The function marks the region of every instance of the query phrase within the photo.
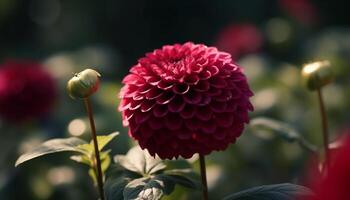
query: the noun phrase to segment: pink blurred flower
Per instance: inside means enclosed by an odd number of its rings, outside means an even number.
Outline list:
[[[137,140],[142,148],[146,148],[151,155],[158,154],[162,159],[182,156],[189,159],[195,152],[205,155],[214,150],[223,150],[238,137],[242,133],[244,126],[249,121],[248,111],[253,109],[249,99],[253,94],[249,88],[247,81],[240,67],[233,63],[231,56],[227,53],[219,51],[215,48],[189,42],[184,44],[167,45],[155,50],[139,60],[138,64],[132,67],[129,74],[123,80],[124,86],[120,92],[121,102],[118,109],[122,112],[124,125],[129,125],[129,135]]]
[[[318,18],[318,11],[316,7],[314,6],[310,0],[279,0],[279,3],[282,9],[289,15],[293,17],[301,23],[306,24],[313,24],[317,22]]]
[[[234,59],[236,59],[246,54],[253,53],[259,51],[263,44],[263,37],[261,33],[255,25],[251,24],[233,24],[224,28],[218,35],[217,39],[216,44],[219,49],[227,52],[231,54]]]
[[[312,184],[313,184],[313,188],[317,196],[307,200],[344,200],[349,198],[350,179],[350,137],[347,137],[343,142],[343,146],[333,152],[331,165],[326,176],[322,178],[322,175],[315,176],[316,173],[314,173]]]
[[[0,115],[8,121],[19,122],[43,116],[45,114],[50,110],[54,102],[56,95],[56,88],[53,79],[50,74],[43,70],[40,64],[36,62],[24,60],[11,60],[0,65]]]

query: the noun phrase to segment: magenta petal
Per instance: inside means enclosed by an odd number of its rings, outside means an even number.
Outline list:
[[[208,105],[211,101],[211,97],[209,96],[203,96],[202,100],[200,100],[202,101],[197,104],[199,106],[203,106]]]
[[[176,84],[173,88],[173,92],[177,94],[184,94],[188,92],[190,88],[188,84]]]
[[[154,133],[154,130],[147,126],[149,125],[145,124],[140,127],[141,136],[142,134],[142,139],[147,139],[151,137]]]
[[[185,108],[186,104],[182,97],[178,95],[168,104],[168,108],[170,112],[179,112],[183,110]]]
[[[191,138],[192,134],[190,131],[183,129],[181,129],[179,130],[174,133],[176,136],[177,137],[182,140],[187,140]]]
[[[122,100],[118,108],[119,111],[123,111],[129,109],[130,105],[132,101],[130,98],[126,98]]]
[[[201,93],[197,92],[193,90],[191,90],[184,95],[183,96],[184,99],[186,103],[193,104],[197,104],[201,102],[202,97]]]
[[[141,104],[141,112],[147,112],[151,110],[156,104],[154,100],[144,100]]]
[[[190,130],[195,131],[199,129],[201,125],[199,121],[198,120],[194,118],[195,119],[187,120],[183,121],[185,122],[185,126]]]
[[[156,105],[153,110],[153,113],[155,117],[164,117],[168,112],[168,107],[164,105]]]
[[[159,104],[163,104],[161,105],[167,104],[172,100],[175,98],[175,94],[171,92],[163,92],[162,95],[157,98],[156,101]]]
[[[221,94],[222,92],[222,90],[214,87],[210,87],[210,88],[206,93],[207,95],[212,96],[217,96]]]
[[[181,128],[183,122],[177,115],[173,114],[168,114],[164,119],[164,123],[167,128],[171,130],[177,130]]]
[[[180,112],[180,116],[185,119],[187,119],[191,118],[195,115],[196,111],[196,108],[194,106],[190,105],[187,104],[184,109]]]
[[[123,80],[122,79],[122,83],[126,84],[135,85],[137,83],[143,83],[141,82],[145,83],[145,81],[139,76],[135,74],[130,74],[126,76],[125,76]]]
[[[213,113],[210,107],[208,106],[200,106],[202,107],[198,107],[196,113],[196,117],[200,119],[201,120],[206,121],[210,119],[211,119]]]
[[[218,67],[217,67],[213,65],[209,65],[208,67],[207,65],[207,70],[210,71],[212,77],[213,76],[214,76],[218,74],[219,72],[219,71]]]
[[[210,133],[214,133],[216,129],[216,125],[213,121],[209,121],[204,123],[201,125],[201,130],[203,130],[203,132],[210,134]]]
[[[141,112],[137,112],[137,114],[136,112],[134,116],[135,118],[135,122],[138,124],[140,124],[146,121],[151,115],[151,113],[149,112],[143,112],[145,113]]]
[[[213,78],[209,79],[210,84],[214,87],[219,88],[225,88],[227,85],[227,83],[224,79],[216,77],[211,77]]]
[[[143,99],[144,97],[145,96],[141,94],[137,94],[137,92],[132,98],[134,99],[132,100],[138,101]]]
[[[154,99],[155,99],[161,96],[163,92],[163,91],[159,89],[154,87],[155,88],[153,88],[147,93],[146,93],[145,97],[146,95],[146,99],[151,99],[149,100]]]
[[[210,104],[211,108],[213,111],[218,113],[225,112],[227,108],[227,103],[225,102],[212,101]]]
[[[221,94],[217,96],[213,97],[213,99],[216,99],[214,100],[222,102],[225,101],[229,101],[232,97],[233,96],[230,90],[223,90]]]
[[[131,103],[129,107],[130,110],[135,110],[139,108],[140,108],[142,101],[131,101]]]
[[[163,126],[163,124],[161,120],[159,119],[161,118],[151,117],[150,117],[148,121],[147,121],[149,126],[153,129],[156,130],[161,129]]]
[[[146,84],[144,85],[139,87],[138,89],[138,93],[141,94],[145,94],[149,92],[149,91],[154,87],[148,84]]]
[[[199,75],[199,78],[202,80],[206,80],[210,78],[211,76],[211,75],[210,71],[206,70],[202,71]]]
[[[227,104],[227,106],[226,111],[229,112],[235,112],[238,106],[237,101],[229,101]]]
[[[231,126],[233,123],[234,118],[233,114],[229,113],[221,113],[223,114],[218,114],[215,119],[216,123],[221,127],[227,128]]]
[[[227,132],[226,130],[220,129],[216,131],[213,135],[213,137],[217,140],[222,140],[226,138]]]
[[[190,85],[193,85],[198,83],[199,79],[199,78],[196,74],[193,74],[189,75],[184,78],[184,82]]]
[[[149,84],[154,86],[158,85],[161,80],[161,78],[157,76],[147,76],[149,77],[145,77],[147,83],[149,83]]]
[[[162,80],[158,83],[157,87],[163,90],[167,90],[172,88],[174,84],[173,82],[164,80]]]
[[[210,86],[208,82],[208,81],[203,80],[201,81],[200,81],[196,84],[194,88],[196,91],[203,92],[208,91]]]

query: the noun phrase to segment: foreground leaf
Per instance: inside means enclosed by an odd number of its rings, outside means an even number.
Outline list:
[[[236,193],[230,195],[224,198],[223,200],[294,200],[299,198],[303,198],[313,196],[313,194],[311,190],[303,186],[287,183],[281,183],[283,184],[266,185],[255,187]]]
[[[150,174],[150,175],[160,171],[166,168],[166,166],[162,161],[162,160],[158,158],[154,158],[147,152],[142,150],[139,146],[135,146],[130,150],[128,152],[125,156],[123,155],[118,155],[114,157],[115,162],[124,168],[130,171],[132,171],[140,174],[141,175]]]
[[[59,139],[55,139],[49,140],[43,143],[39,146],[28,152],[20,156],[16,162],[15,166],[17,166],[25,162],[35,158],[49,154],[60,152],[68,151],[80,153],[84,153],[83,151],[78,148],[76,148],[80,145],[86,144],[87,143],[83,140],[75,137],[70,137],[72,138]]]

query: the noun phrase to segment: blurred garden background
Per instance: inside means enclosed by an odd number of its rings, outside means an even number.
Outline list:
[[[304,63],[328,59],[332,63],[336,76],[335,82],[324,88],[324,96],[330,123],[331,141],[335,140],[350,131],[350,103],[350,17],[347,9],[350,3],[344,0],[247,0],[243,1],[225,0],[182,0],[172,1],[150,0],[73,0],[0,0],[0,69],[14,62],[41,63],[43,68],[54,78],[54,101],[49,110],[39,116],[30,116],[23,120],[14,120],[1,113],[0,126],[0,200],[94,200],[96,192],[84,166],[71,161],[64,153],[38,158],[15,169],[14,164],[19,155],[48,139],[75,136],[90,140],[89,128],[83,104],[80,100],[73,100],[67,95],[66,84],[73,74],[87,68],[94,68],[102,74],[101,89],[91,98],[95,112],[97,132],[102,135],[117,131],[121,133],[109,146],[113,155],[126,153],[133,143],[127,135],[127,129],[122,126],[120,113],[116,112],[119,100],[117,96],[122,80],[132,65],[147,52],[166,44],[182,43],[190,41],[216,47],[220,50],[229,52],[244,69],[251,87],[255,94],[252,100],[255,109],[250,118],[267,117],[287,123],[310,142],[318,146],[322,144],[321,127],[316,94],[308,91],[301,83],[300,70]],[[303,184],[312,155],[293,141],[288,142],[272,133],[248,126],[236,143],[223,152],[215,152],[207,157],[208,180],[211,199],[219,199],[230,193],[257,185],[290,182]],[[178,187],[175,193],[165,199],[179,200],[200,199],[201,192]],[[198,162],[193,158],[189,162],[198,170]],[[0,81],[0,95],[3,95],[4,83]],[[12,107],[28,107],[14,102]],[[44,99],[32,99],[28,100],[40,102]]]

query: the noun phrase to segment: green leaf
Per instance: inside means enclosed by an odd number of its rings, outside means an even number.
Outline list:
[[[166,168],[166,166],[162,161],[162,160],[157,157],[155,158],[151,156],[148,152],[142,150],[139,146],[136,146],[131,149],[128,152],[125,156],[123,155],[118,155],[114,157],[114,161],[121,166],[126,169],[140,174],[142,175],[149,174],[149,175],[154,174]]]
[[[107,179],[106,184],[105,182],[104,188],[107,200],[122,200],[124,199],[123,194],[124,189],[127,184],[128,184],[128,180],[124,178],[121,178],[116,180],[114,179]]]
[[[289,142],[293,142],[300,139],[300,135],[297,131],[287,124],[273,119],[262,117],[258,117],[260,118],[255,118],[251,120],[250,125],[253,128],[258,130],[256,131],[272,131],[276,133],[280,137],[288,141]]]
[[[25,162],[35,158],[49,154],[60,152],[68,151],[80,153],[84,153],[83,151],[76,147],[78,147],[78,146],[86,143],[85,141],[75,137],[70,137],[72,138],[59,139],[55,139],[49,140],[43,143],[39,146],[28,152],[20,156],[17,160],[15,164],[15,166],[17,166]]]
[[[70,157],[70,159],[76,161],[76,162],[84,164],[90,166],[92,165],[91,161],[89,157],[85,155],[74,155]]]
[[[168,180],[174,183],[188,188],[195,189],[200,189],[201,187],[200,183],[186,176],[181,175],[163,174],[162,173],[163,178]]]
[[[125,188],[123,193],[124,199],[125,200],[160,200],[161,198],[164,194],[164,181],[161,180],[157,178],[150,178],[144,177],[146,178],[142,178],[136,179],[128,183]]]
[[[119,135],[119,132],[116,132],[112,133],[108,135],[103,135],[97,136],[97,139],[99,151],[100,151],[109,143],[117,136]],[[91,140],[90,144],[93,145],[92,141]]]
[[[313,192],[309,189],[305,187],[298,185],[287,183],[281,183],[283,184],[266,185],[255,187],[236,193],[230,195],[224,198],[223,200],[292,200],[300,198],[310,197],[313,196]]]

